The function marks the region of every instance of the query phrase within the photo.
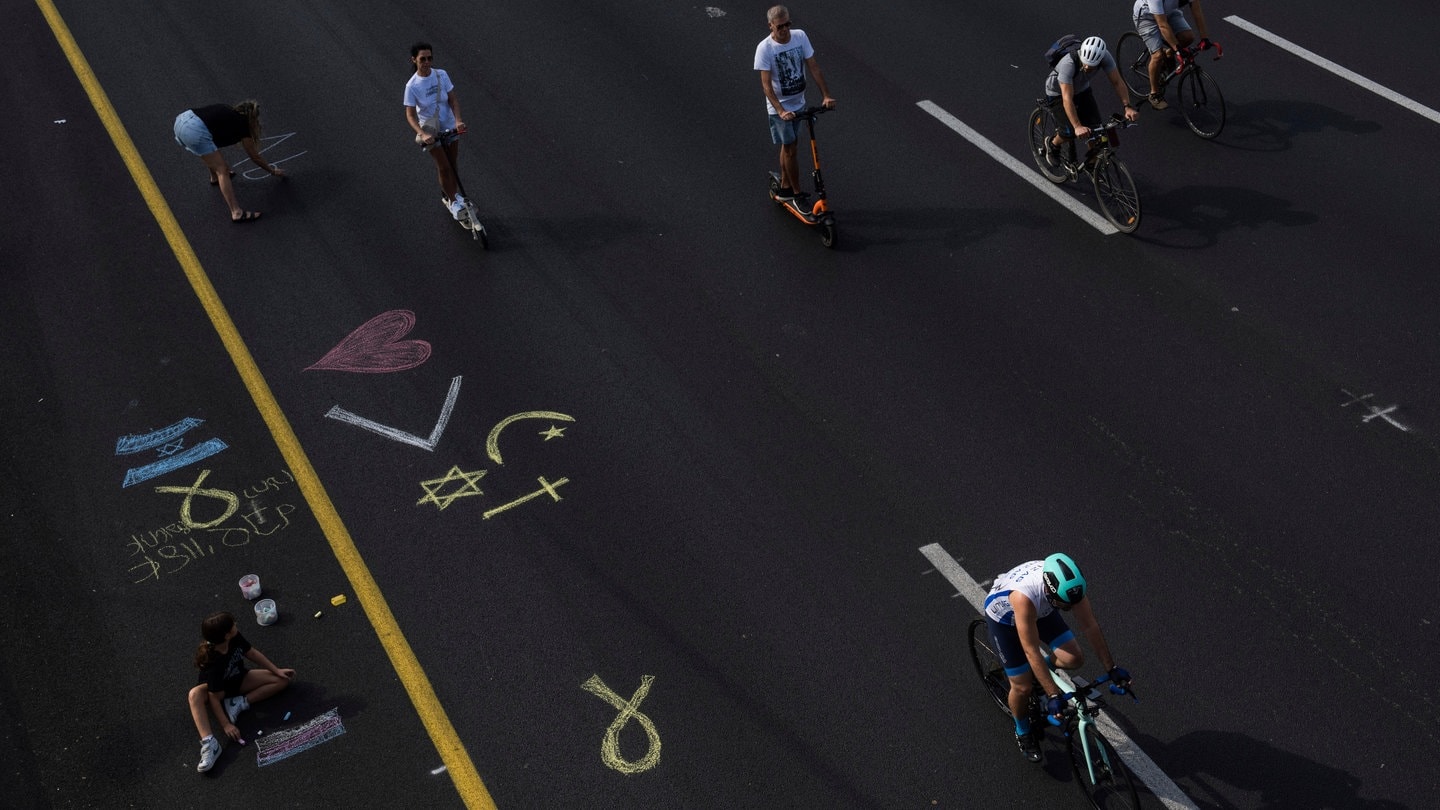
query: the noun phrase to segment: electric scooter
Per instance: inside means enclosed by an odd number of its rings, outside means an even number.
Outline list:
[[[480,242],[482,249],[488,249],[488,234],[478,217],[478,211],[473,201],[465,191],[455,166],[451,163],[450,168],[455,178],[458,192],[465,202],[465,218],[457,220],[463,228],[471,232],[472,238]],[[461,135],[464,131],[445,130],[437,134],[431,144],[427,146],[417,136],[417,140],[423,151],[429,151],[438,148],[442,140],[451,135]],[[448,153],[441,147],[439,152],[445,156],[448,163]]]
[[[830,110],[824,107],[808,107],[795,113],[795,118],[806,122],[810,138],[810,147],[814,169],[812,174],[815,190],[813,203],[807,204],[803,197],[787,200],[779,200],[778,193],[781,186],[780,172],[770,171],[769,197],[805,224],[820,228],[822,245],[834,248],[836,239],[836,227],[834,218],[826,200],[815,132],[815,117]]]

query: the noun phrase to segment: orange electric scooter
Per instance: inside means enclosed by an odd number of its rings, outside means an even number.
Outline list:
[[[803,197],[783,201],[777,196],[781,185],[779,172],[770,171],[769,197],[804,223],[820,228],[822,244],[834,248],[836,240],[836,229],[834,217],[827,203],[815,134],[815,117],[831,110],[824,107],[808,107],[795,113],[796,120],[805,120],[809,131],[812,160],[814,166],[813,177],[815,190],[813,203],[807,204]]]

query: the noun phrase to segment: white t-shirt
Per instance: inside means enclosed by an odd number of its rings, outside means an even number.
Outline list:
[[[1018,565],[996,578],[984,606],[985,613],[992,619],[1002,624],[1014,625],[1015,620],[1010,598],[1013,593],[1023,594],[1034,605],[1037,619],[1047,617],[1054,609],[1045,595],[1043,577],[1044,560],[1035,560]]]
[[[431,69],[431,75],[423,78],[417,72],[407,81],[404,94],[404,106],[415,107],[422,128],[434,126],[437,131],[454,129],[455,123],[454,115],[448,103],[450,92],[455,88],[446,71],[439,69]]]
[[[804,30],[791,29],[789,42],[783,44],[776,42],[772,36],[768,36],[757,45],[753,69],[770,71],[772,87],[784,110],[794,112],[803,109],[805,105],[806,78],[804,68],[805,60],[814,57],[814,50]],[[767,111],[772,115],[779,114],[766,96]]]

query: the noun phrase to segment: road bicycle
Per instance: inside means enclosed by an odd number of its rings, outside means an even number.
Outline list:
[[[1059,100],[1040,99],[1029,117],[1029,138],[1031,153],[1042,174],[1056,184],[1077,180],[1081,174],[1090,175],[1101,213],[1123,233],[1134,233],[1140,222],[1141,210],[1139,194],[1129,170],[1117,157],[1118,140],[1112,133],[1114,129],[1135,126],[1118,115],[1101,127],[1093,128],[1087,142],[1089,153],[1083,162],[1076,162],[1073,139],[1056,146],[1048,146],[1060,128],[1054,110]]]
[[[813,166],[814,202],[808,206],[801,197],[783,200],[777,195],[781,185],[780,173],[775,171],[770,171],[769,195],[772,200],[783,207],[803,223],[820,228],[822,245],[834,248],[837,236],[835,220],[826,200],[826,194],[822,176],[815,132],[815,120],[817,116],[830,110],[824,107],[808,107],[795,113],[795,120],[803,120],[807,124]]]
[[[1213,139],[1219,135],[1226,121],[1226,108],[1218,83],[1197,60],[1198,52],[1214,47],[1216,54],[1213,61],[1223,57],[1223,48],[1217,43],[1203,38],[1198,45],[1182,48],[1183,59],[1177,63],[1174,52],[1167,48],[1160,68],[1158,92],[1163,98],[1167,87],[1173,80],[1176,84],[1177,105],[1193,133],[1204,139]],[[1151,55],[1138,33],[1132,31],[1121,36],[1116,51],[1117,64],[1130,93],[1137,99],[1145,99],[1150,95],[1149,63]]]
[[[1107,684],[1110,693],[1135,697],[1132,688],[1111,683],[1107,674],[1088,682],[1051,667],[1051,676],[1063,691],[1066,709],[1062,720],[1058,721],[1066,739],[1068,758],[1077,785],[1091,807],[1100,810],[1140,807],[1137,789],[1127,766],[1096,726],[1095,720],[1104,705],[1100,695],[1100,687]],[[1013,717],[1008,702],[1010,683],[997,653],[985,619],[975,619],[969,627],[969,648],[976,671],[990,696],[1007,717]],[[1042,694],[1038,686],[1032,693],[1029,707],[1031,728],[1039,735],[1041,729],[1058,723],[1045,714]]]
[[[464,202],[463,210],[464,218],[456,218],[461,226],[471,233],[473,239],[479,241],[483,249],[488,249],[488,234],[478,216],[478,209],[468,193],[466,193],[455,166],[451,163],[450,170],[455,177],[458,191]],[[463,131],[449,129],[439,132],[428,146],[421,143],[422,151],[430,151],[438,147],[448,162],[450,155],[439,145],[452,136],[462,135]],[[449,210],[449,203],[442,198],[442,202]]]

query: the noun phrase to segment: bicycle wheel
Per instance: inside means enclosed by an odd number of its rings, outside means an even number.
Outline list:
[[[1118,159],[1107,155],[1097,163],[1092,173],[1092,178],[1099,206],[1104,216],[1122,232],[1131,233],[1137,229],[1140,222],[1141,210],[1138,191],[1128,170]]]
[[[1204,139],[1212,139],[1219,135],[1224,126],[1226,115],[1224,100],[1217,83],[1209,74],[1197,65],[1193,65],[1181,76],[1177,88],[1178,102],[1188,125],[1195,134]]]
[[[987,623],[984,619],[975,619],[969,626],[969,649],[977,673],[988,692],[997,705],[1007,716],[1011,714],[1008,702],[1009,681],[998,655],[994,649],[994,643],[990,635]]]
[[[1045,144],[1058,130],[1053,112],[1048,107],[1038,106],[1030,113],[1029,126],[1029,140],[1031,154],[1042,175],[1052,182],[1057,184],[1065,182],[1069,176],[1064,166],[1059,163],[1052,163],[1046,154]]]
[[[1099,810],[1138,809],[1140,805],[1133,779],[1128,769],[1115,750],[1093,725],[1088,723],[1074,728],[1067,738],[1072,771],[1078,786],[1092,807]],[[1089,762],[1087,766],[1087,747]]]
[[[1115,54],[1116,63],[1123,80],[1134,98],[1146,98],[1150,91],[1149,68],[1150,54],[1139,34],[1132,31],[1123,35],[1118,42]]]

